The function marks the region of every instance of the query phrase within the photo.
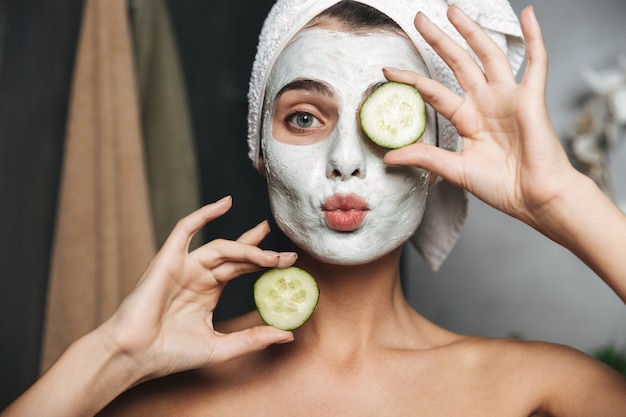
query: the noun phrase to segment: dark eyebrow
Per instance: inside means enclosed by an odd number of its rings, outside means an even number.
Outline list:
[[[276,96],[276,101],[283,94],[288,91],[297,90],[303,90],[317,93],[322,94],[328,96],[332,96],[333,92],[330,86],[323,82],[317,80],[307,79],[297,79],[287,84],[280,90]]]

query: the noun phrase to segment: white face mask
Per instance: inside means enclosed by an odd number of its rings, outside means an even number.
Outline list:
[[[411,42],[398,34],[379,32],[362,35],[316,28],[303,31],[288,45],[276,61],[268,82],[262,137],[265,167],[271,206],[279,227],[298,246],[322,261],[337,264],[358,264],[373,260],[394,250],[414,234],[423,216],[428,186],[428,172],[419,169],[386,167],[382,162],[383,150],[377,147],[360,132],[357,120],[359,106],[373,88],[385,80],[381,69],[386,66],[408,69],[427,74]],[[433,112],[428,108],[428,128],[421,140],[434,144],[436,132]],[[292,83],[297,80],[313,80],[319,88],[302,87],[294,88]]]

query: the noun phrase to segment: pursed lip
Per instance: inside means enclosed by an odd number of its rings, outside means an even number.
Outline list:
[[[321,206],[327,224],[329,228],[339,231],[352,231],[361,227],[369,211],[369,205],[364,199],[355,194],[335,194],[324,201]]]

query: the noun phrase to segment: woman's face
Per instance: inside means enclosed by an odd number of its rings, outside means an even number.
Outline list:
[[[358,264],[373,260],[397,248],[414,233],[423,216],[429,179],[426,171],[414,168],[385,166],[382,161],[384,150],[376,146],[361,133],[358,121],[358,111],[362,102],[375,87],[386,81],[381,68],[388,66],[412,70],[425,74],[425,70],[411,42],[398,34],[376,32],[364,35],[311,27],[299,33],[278,58],[269,79],[262,135],[264,163],[273,213],[280,228],[296,245],[322,261],[335,264]],[[434,144],[435,130],[434,123],[430,122],[422,140]],[[429,120],[435,120],[429,108]]]

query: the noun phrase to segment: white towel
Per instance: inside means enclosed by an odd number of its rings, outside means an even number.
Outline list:
[[[450,69],[415,29],[413,22],[417,12],[421,11],[460,44],[469,50],[466,43],[446,18],[447,9],[452,5],[456,5],[479,24],[506,53],[514,73],[518,72],[524,57],[524,43],[518,19],[507,0],[357,0],[382,12],[395,21],[408,35],[427,64],[431,77],[460,94],[462,90]],[[279,54],[296,33],[317,15],[341,0],[278,0],[271,10],[263,26],[251,75],[248,97],[249,101],[248,132],[249,156],[257,167],[260,144],[260,126],[262,119],[264,93],[271,68]],[[467,201],[464,191],[442,180],[430,189],[424,218],[412,240],[427,264],[434,271],[438,270],[457,240],[467,213]],[[438,146],[453,151],[460,151],[463,144],[454,126],[441,115],[437,115],[438,135]]]

